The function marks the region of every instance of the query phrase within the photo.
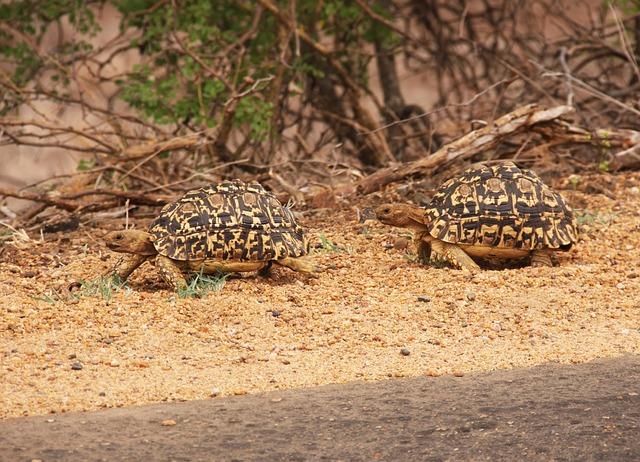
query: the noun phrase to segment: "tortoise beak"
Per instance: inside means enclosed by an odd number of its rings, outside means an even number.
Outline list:
[[[373,207],[365,207],[360,213],[360,217],[358,221],[360,224],[364,223],[369,220],[376,220],[377,216]]]

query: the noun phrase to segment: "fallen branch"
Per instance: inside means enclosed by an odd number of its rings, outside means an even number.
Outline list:
[[[52,206],[68,211],[73,211],[77,209],[78,205],[77,203],[63,199],[55,198],[47,195],[34,193],[13,191],[2,188],[0,188],[0,197],[10,197],[37,202]]]
[[[89,190],[83,191],[73,194],[61,196],[65,199],[77,199],[82,197],[100,195],[113,196],[122,199],[129,200],[131,204],[139,205],[160,206],[164,205],[171,200],[170,196],[163,196],[140,193],[133,191],[125,191],[113,189],[95,189],[93,190]]]
[[[71,212],[78,211],[83,212],[108,209],[117,206],[117,202],[95,201],[91,202],[76,200],[88,196],[109,196],[129,200],[131,204],[154,206],[161,206],[171,201],[173,197],[167,196],[153,195],[130,191],[103,189],[88,190],[58,197],[52,197],[47,194],[40,194],[29,192],[19,192],[0,188],[0,197],[11,197],[40,203],[46,206],[52,206],[62,210]],[[42,212],[43,208],[41,206],[36,214]]]
[[[492,123],[480,129],[473,131],[446,145],[428,157],[401,165],[382,169],[366,177],[357,184],[357,191],[364,194],[373,192],[392,182],[397,181],[412,175],[436,169],[456,159],[465,159],[496,146],[505,137],[537,124],[554,120],[571,112],[573,108],[569,106],[558,106],[547,110],[540,109],[534,103],[520,108],[497,119]]]

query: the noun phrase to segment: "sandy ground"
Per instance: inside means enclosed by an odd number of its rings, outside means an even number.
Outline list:
[[[528,366],[548,362],[577,363],[629,353],[640,354],[640,269],[640,200],[638,174],[624,174],[608,177],[580,178],[577,190],[562,191],[581,217],[582,239],[576,248],[559,256],[559,267],[483,271],[471,278],[456,270],[423,266],[415,263],[411,248],[402,249],[407,232],[374,223],[359,225],[352,207],[305,212],[303,220],[314,242],[331,241],[334,245],[315,250],[317,260],[330,268],[316,280],[284,269],[275,269],[271,278],[254,277],[229,280],[221,291],[199,299],[179,299],[164,286],[153,266],[147,264],[132,276],[129,287],[106,297],[85,294],[77,300],[64,293],[73,281],[94,279],[114,264],[117,258],[100,243],[100,235],[121,223],[105,224],[104,229],[82,228],[77,232],[45,235],[43,243],[35,240],[17,246],[5,245],[0,256],[0,417],[6,417],[114,407],[163,401],[178,401],[359,380],[374,381],[391,377],[432,376]],[[361,207],[379,202],[382,198],[371,196],[356,204]]]

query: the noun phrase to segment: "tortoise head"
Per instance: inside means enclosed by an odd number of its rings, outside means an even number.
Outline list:
[[[398,227],[413,228],[424,228],[425,224],[425,216],[424,209],[415,205],[405,204],[396,204],[388,203],[376,207],[375,212],[377,219],[384,224]]]
[[[142,255],[155,255],[157,252],[151,240],[151,237],[149,233],[144,231],[129,229],[109,232],[103,238],[107,247],[111,250],[116,252],[137,254]]]

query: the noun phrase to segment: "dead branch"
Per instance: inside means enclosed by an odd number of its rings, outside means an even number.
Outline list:
[[[397,181],[411,175],[436,169],[456,159],[465,159],[495,146],[504,138],[531,126],[556,119],[570,113],[574,108],[567,106],[559,106],[541,111],[535,103],[518,109],[497,119],[492,123],[480,129],[475,130],[460,138],[444,146],[432,155],[425,158],[398,166],[382,169],[360,181],[357,186],[358,191],[365,194],[375,191],[392,182]]]
[[[70,211],[75,211],[79,205],[74,202],[63,199],[54,198],[50,196],[27,192],[21,192],[8,190],[4,188],[0,188],[0,196],[9,197],[37,202],[56,207],[63,210]]]
[[[141,144],[129,147],[122,151],[121,160],[135,160],[146,157],[150,155],[155,155],[169,151],[193,148],[202,144],[209,138],[210,131],[207,130],[190,134],[152,143]]]
[[[105,189],[99,189],[82,191],[78,193],[55,197],[48,194],[40,194],[23,191],[12,191],[4,188],[0,188],[0,197],[11,197],[40,203],[46,206],[51,206],[63,210],[71,212],[77,211],[81,213],[93,212],[99,210],[108,210],[118,205],[118,201],[93,201],[89,203],[77,200],[83,198],[91,196],[104,196],[115,197],[122,200],[127,200],[132,204],[154,206],[162,206],[172,200],[172,196],[145,194],[133,191],[128,191]],[[32,218],[43,211],[44,207],[37,207],[36,211],[27,218]]]
[[[133,191],[125,191],[113,189],[95,189],[62,196],[65,200],[70,200],[77,199],[89,196],[110,196],[122,199],[129,200],[131,204],[139,205],[160,206],[164,205],[171,200],[171,196],[161,195],[153,195],[140,193]]]

